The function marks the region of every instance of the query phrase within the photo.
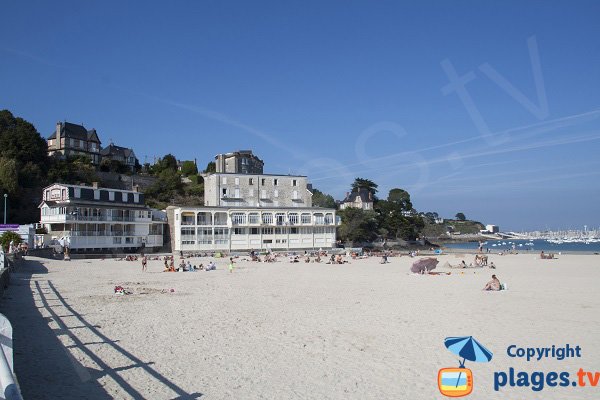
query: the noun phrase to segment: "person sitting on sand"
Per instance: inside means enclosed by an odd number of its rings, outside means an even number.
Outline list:
[[[214,261],[210,261],[208,265],[206,266],[205,271],[209,271],[216,270],[216,263],[215,265]]]
[[[546,255],[543,250],[542,252],[541,250],[540,257],[542,259],[554,259],[554,257],[555,255],[551,253]]]
[[[496,269],[496,267],[494,263],[495,262],[491,262],[489,265],[489,268],[494,269]]]
[[[492,275],[492,280],[487,283],[483,289],[483,290],[490,291],[499,291],[501,288],[501,284],[499,280],[496,276],[497,275]]]
[[[467,268],[467,266],[464,260],[462,260],[458,267],[461,268]]]

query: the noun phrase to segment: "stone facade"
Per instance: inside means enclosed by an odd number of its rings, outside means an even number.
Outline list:
[[[208,207],[284,207],[289,208],[312,207],[312,194],[309,189],[307,176],[277,175],[264,175],[216,173],[204,177],[205,195],[204,205]]]

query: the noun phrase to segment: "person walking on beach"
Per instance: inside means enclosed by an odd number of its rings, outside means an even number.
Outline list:
[[[142,272],[146,272],[147,270],[147,259],[146,255],[143,255],[142,260]]]
[[[234,262],[233,258],[230,258],[230,261],[228,266],[230,274],[231,272],[232,274],[234,267]]]

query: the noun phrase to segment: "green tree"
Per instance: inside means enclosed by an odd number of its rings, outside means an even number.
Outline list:
[[[410,195],[407,191],[398,188],[390,189],[387,200],[391,203],[398,204],[403,211],[410,211],[414,208],[411,202]]]
[[[32,124],[19,117],[14,117],[12,113],[7,110],[2,110],[0,113],[0,149],[2,153],[2,157],[14,159],[17,163],[19,168],[30,162],[42,168],[46,167],[47,157],[47,144],[45,139],[43,139]]]
[[[352,191],[357,191],[357,192],[361,189],[366,189],[374,195],[378,192],[377,191],[378,185],[372,181],[368,179],[360,178],[356,178],[351,187],[352,187]]]
[[[178,169],[177,161],[175,157],[171,154],[167,154],[162,158],[160,159],[151,167],[150,172],[154,175],[158,176],[162,171],[169,170],[176,172]]]
[[[159,173],[157,181],[145,190],[144,194],[145,194],[146,203],[151,207],[164,208],[178,195],[183,194],[183,186],[180,175],[175,171],[171,169],[166,169]]]
[[[15,245],[19,245],[22,241],[20,235],[15,232],[9,231],[5,231],[0,237],[0,244],[6,253],[9,249],[9,247],[11,240],[14,244]]]
[[[455,218],[460,221],[465,221],[466,219],[466,217],[464,213],[460,212],[455,215]]]
[[[17,193],[19,187],[17,163],[15,159],[10,158],[0,157],[0,188],[4,191],[13,194]]]
[[[439,214],[436,212],[427,212],[425,213],[424,214],[425,219],[426,218],[429,223],[434,223],[436,219],[440,218],[439,217]]]
[[[50,182],[56,182],[70,184],[77,184],[81,183],[90,184],[95,181],[99,181],[94,167],[90,162],[89,158],[82,156],[79,157],[71,158],[64,160],[58,159],[54,159],[48,172],[48,178]]]
[[[198,170],[195,162],[193,161],[184,161],[182,165],[182,167],[181,171],[182,175],[189,177],[189,176],[196,175],[198,174]]]
[[[317,189],[313,188],[312,192],[313,194],[312,199],[312,203],[314,207],[332,208],[336,208],[336,203],[334,198],[330,195],[325,194]]]
[[[340,237],[343,241],[358,242],[371,242],[377,237],[378,227],[377,215],[374,211],[368,210],[364,210],[357,208],[348,208],[337,213],[341,216],[341,224],[339,227],[338,232]]]
[[[214,161],[210,161],[207,165],[204,171],[206,173],[215,173],[216,171],[216,164]]]

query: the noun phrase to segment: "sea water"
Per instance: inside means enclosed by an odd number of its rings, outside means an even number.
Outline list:
[[[515,250],[520,253],[525,253],[530,252],[532,253],[544,251],[546,253],[560,253],[579,252],[600,253],[600,242],[586,244],[582,242],[558,243],[551,243],[545,240],[539,239],[532,240],[510,239],[505,239],[501,240],[487,240],[483,246],[484,250],[489,249],[491,253],[496,253],[507,250],[508,251],[512,250],[514,245]],[[465,242],[461,243],[445,243],[444,246],[448,248],[456,249],[477,250],[479,246],[479,242]]]

